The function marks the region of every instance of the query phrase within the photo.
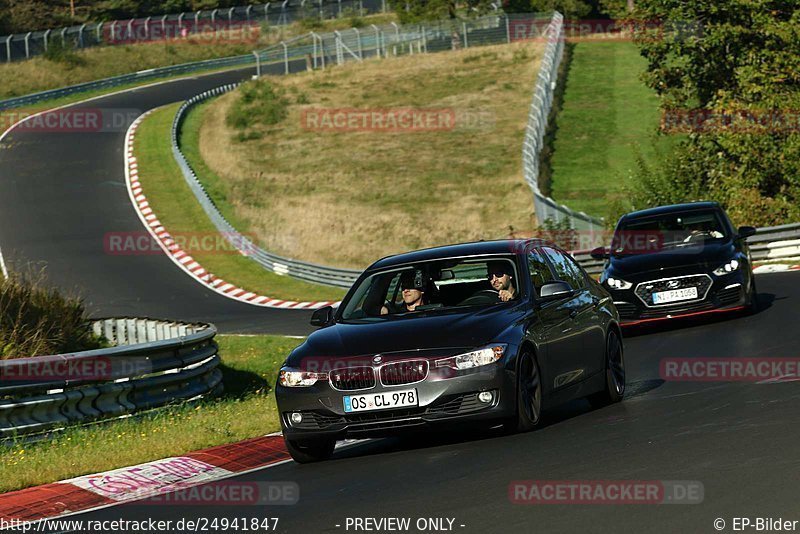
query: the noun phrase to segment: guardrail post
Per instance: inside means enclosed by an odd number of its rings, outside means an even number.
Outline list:
[[[343,64],[344,60],[343,58],[342,43],[340,31],[334,31],[336,47],[336,56],[337,64],[339,65]]]
[[[195,14],[194,19],[194,29],[193,33],[197,33],[200,31],[199,28],[199,17],[201,13],[201,11],[197,11]]]
[[[215,24],[216,18],[216,14],[218,11],[218,9],[213,9],[211,12],[211,25],[213,29]]]
[[[393,46],[393,55],[397,56],[397,44],[398,44],[400,40],[399,33],[399,27],[395,22],[391,22],[391,24],[395,29],[395,43]]]
[[[381,56],[380,37],[380,30],[375,24],[371,24],[371,26],[375,31],[376,38],[375,39],[375,45],[378,58],[382,57]]]
[[[130,20],[127,25],[127,37],[130,41],[133,37],[133,29],[132,27],[135,20],[136,19],[130,19]]]
[[[288,23],[288,17],[286,11],[287,11],[287,7],[289,0],[284,0],[284,1],[281,6],[281,15],[278,24],[284,24]]]
[[[288,48],[285,42],[282,41],[281,43],[284,49],[284,54],[285,70],[285,74],[289,74],[288,52]]]
[[[255,51],[251,53],[255,56],[256,62],[256,76],[259,77],[261,76],[260,59],[259,54]]]
[[[506,14],[505,17],[506,37],[506,42],[509,43],[511,42],[510,29],[510,22],[508,14]]]
[[[44,51],[46,52],[48,49],[48,41],[49,35],[52,31],[53,30],[49,29],[44,32],[43,37]]]
[[[101,41],[101,30],[103,25],[102,21],[96,25],[95,31],[96,33],[96,44],[100,45]]]
[[[462,27],[464,39],[464,49],[469,48],[468,38],[467,31],[467,27],[466,22],[462,22]]]
[[[253,7],[253,5],[248,5],[245,11],[246,16],[246,20],[248,24],[250,23],[251,19],[251,14]]]
[[[88,24],[84,23],[80,27],[78,31],[78,39],[79,47],[84,49],[85,45],[83,34],[84,36],[84,31],[87,25]]]
[[[147,41],[151,40],[150,31],[150,22],[152,18],[152,17],[149,16],[145,18],[144,25],[144,30],[145,40]],[[136,40],[138,41],[138,36]]]
[[[264,6],[264,15],[265,23],[269,24],[269,18],[268,16],[269,12],[270,2],[267,2]]]
[[[360,32],[357,28],[352,28],[355,33],[356,33],[357,39],[357,44],[359,57],[363,60],[363,54],[362,43],[361,39]]]
[[[232,25],[232,19],[235,7],[231,7],[228,12],[228,16],[229,26]]]
[[[116,37],[115,31],[117,22],[116,20],[111,22],[110,32],[110,36],[109,43],[113,42]],[[62,42],[63,40],[63,32],[62,34]]]
[[[8,63],[12,62],[11,61],[11,42],[13,35],[14,34],[7,36],[6,41],[7,62]]]
[[[422,43],[424,50],[425,53],[427,53],[427,44],[426,27],[422,25]]]
[[[161,22],[162,38],[167,41],[166,21],[169,15],[165,15],[161,18]]]
[[[29,32],[25,35],[24,40],[26,59],[30,59],[29,42],[30,37],[32,34],[32,32]]]

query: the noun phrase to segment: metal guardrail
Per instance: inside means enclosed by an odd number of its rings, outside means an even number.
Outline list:
[[[547,43],[540,71],[535,86],[529,113],[523,146],[523,174],[533,193],[534,199],[535,214],[540,225],[569,221],[569,227],[578,230],[599,230],[603,228],[603,222],[584,213],[572,210],[541,193],[538,183],[540,153],[544,145],[544,140],[555,91],[557,85],[559,68],[563,57],[565,42],[563,16],[556,11],[553,16],[550,24],[545,33]]]
[[[778,226],[758,228],[756,234],[747,240],[751,253],[752,260],[760,262],[779,261],[791,261],[800,260],[800,222]],[[601,273],[605,264],[605,260],[598,260],[591,258],[588,250],[572,251],[573,256],[584,268],[590,274],[597,274]],[[610,238],[610,234],[605,235]]]
[[[76,49],[110,45],[160,41],[200,34],[218,35],[224,32],[238,31],[262,25],[266,27],[281,26],[306,18],[318,18],[322,19],[339,17],[349,12],[362,15],[368,13],[387,12],[386,0],[282,0],[265,4],[249,5],[113,21],[83,24],[67,27],[0,36],[0,62],[24,60],[45,53],[51,46],[63,46]]]
[[[188,111],[195,105],[207,99],[227,92],[235,88],[239,84],[230,84],[200,94],[185,102],[179,109],[174,118],[172,129],[172,152],[189,187],[207,215],[219,232],[240,252],[256,261],[266,269],[277,274],[286,275],[310,282],[321,283],[338,287],[349,288],[362,271],[328,267],[282,257],[260,248],[246,236],[238,232],[219,211],[180,149],[178,140],[180,129]]]
[[[68,424],[84,423],[122,416],[171,404],[219,394],[223,388],[219,357],[214,339],[216,328],[208,324],[192,324],[136,318],[115,318],[92,321],[93,332],[115,343],[115,347],[68,354],[4,360],[0,360],[0,439],[24,437],[61,428]]]

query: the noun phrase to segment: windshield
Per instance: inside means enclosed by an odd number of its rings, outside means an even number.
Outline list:
[[[726,240],[728,234],[718,211],[714,210],[672,213],[629,220],[620,224],[615,232],[612,242],[612,250],[614,254],[637,253],[648,253],[655,252],[664,248],[669,248],[701,244],[707,241]]]
[[[518,299],[517,270],[512,256],[491,256],[493,257],[441,259],[378,271],[364,278],[341,306],[341,321],[358,320],[378,321],[391,320],[427,313],[436,313],[462,307],[481,307],[490,306]]]

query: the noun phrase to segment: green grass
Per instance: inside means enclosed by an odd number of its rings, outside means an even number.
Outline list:
[[[152,208],[166,229],[175,236],[184,233],[192,235],[214,235],[218,233],[187,185],[173,156],[170,146],[170,135],[173,118],[180,104],[173,104],[157,110],[138,127],[134,148],[139,168],[139,175],[145,195]],[[215,250],[199,252],[187,250],[207,271],[245,290],[272,297],[287,300],[338,300],[345,294],[343,289],[304,282],[269,272],[256,262],[235,252]]]
[[[625,189],[639,153],[647,161],[652,161],[656,156],[657,147],[667,148],[677,136],[656,136],[660,115],[656,93],[645,86],[639,77],[647,66],[635,45],[629,42],[581,42],[574,45],[565,85],[562,107],[556,118],[557,130],[553,144],[551,194],[557,201],[595,216],[606,216],[611,203],[626,196]]]
[[[0,493],[187,453],[196,450],[252,438],[280,430],[273,389],[279,367],[289,352],[303,340],[294,338],[265,336],[217,336],[223,363],[222,369],[225,391],[221,397],[169,407],[136,417],[82,427],[72,427],[39,442],[11,444],[0,449]]]

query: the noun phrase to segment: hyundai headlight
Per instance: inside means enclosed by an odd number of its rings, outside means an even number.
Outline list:
[[[467,369],[486,365],[494,363],[501,359],[506,349],[507,345],[503,344],[498,344],[451,357],[437,360],[435,362],[435,367],[439,368],[444,367],[448,367],[459,370]]]
[[[739,268],[740,263],[735,259],[733,259],[721,266],[712,272],[717,276],[722,276],[731,273],[735,271]]]
[[[326,381],[328,377],[327,373],[310,372],[288,367],[283,367],[280,371],[280,376],[279,381],[282,386],[287,387],[306,387],[314,385],[318,380]]]
[[[632,283],[619,279],[610,277],[605,281],[609,288],[617,290],[624,290],[632,288]]]

